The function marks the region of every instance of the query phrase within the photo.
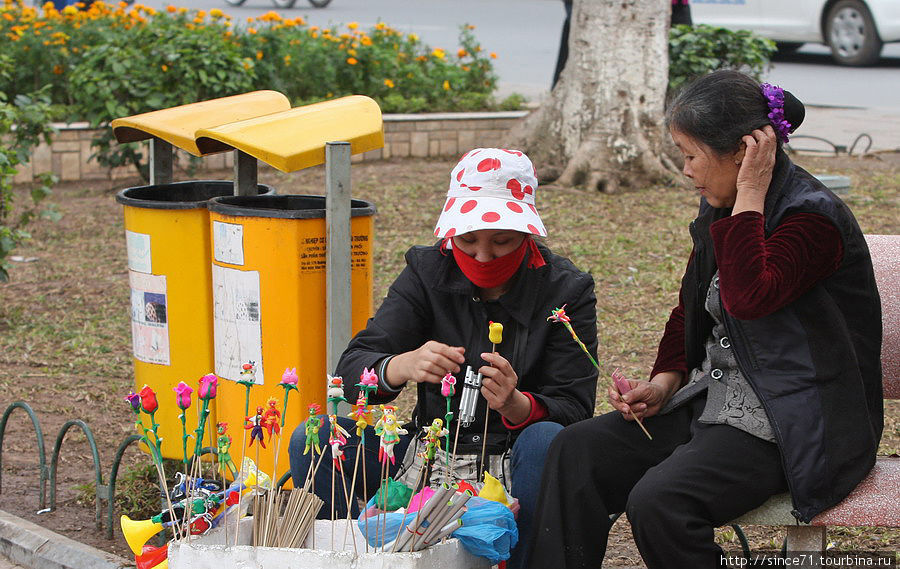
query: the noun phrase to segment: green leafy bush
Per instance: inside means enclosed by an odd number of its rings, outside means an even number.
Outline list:
[[[748,73],[758,79],[768,67],[772,56],[776,50],[775,42],[758,36],[748,31],[734,31],[706,25],[689,26],[679,25],[671,28],[669,40],[669,90],[675,91],[690,80],[719,69],[737,69]]]
[[[0,90],[0,283],[9,279],[7,258],[15,247],[30,236],[24,229],[35,217],[41,216],[54,219],[59,216],[53,206],[42,208],[41,204],[50,194],[55,178],[49,174],[40,175],[29,190],[30,204],[20,207],[14,213],[12,181],[20,165],[29,161],[32,149],[43,140],[49,142],[51,132],[49,114],[49,98],[46,94],[46,88],[30,95],[19,93],[12,101]],[[11,56],[0,52],[0,80],[10,76],[13,68]]]
[[[517,104],[518,99],[497,103],[491,97],[497,82],[490,60],[496,55],[483,53],[469,25],[462,28],[456,53],[424,45],[415,34],[404,34],[381,22],[364,32],[357,23],[321,28],[309,25],[301,18],[286,19],[273,11],[237,26],[222,10],[196,11],[168,6],[163,12],[141,5],[81,3],[57,11],[50,2],[38,9],[23,5],[22,0],[4,0],[0,12],[0,48],[21,63],[0,84],[12,97],[21,89],[46,88],[57,114],[61,105],[69,108],[69,121],[86,120],[96,127],[118,117],[254,90],[271,89],[285,93],[295,106],[350,94],[365,94],[377,100],[385,112],[488,110]],[[95,141],[99,162],[111,167],[132,163],[146,172],[139,145],[114,145],[109,131]]]

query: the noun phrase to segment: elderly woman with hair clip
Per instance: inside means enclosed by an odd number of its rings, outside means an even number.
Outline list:
[[[467,465],[460,459],[452,466],[455,480],[479,481],[485,419],[487,454],[496,456],[510,449],[510,471],[491,465],[491,474],[505,480],[512,495],[519,500],[518,526],[521,544],[527,544],[546,448],[563,427],[593,416],[598,373],[563,328],[546,324],[551,309],[566,304],[575,329],[595,358],[597,349],[596,308],[593,278],[534,239],[547,234],[535,204],[537,174],[529,158],[520,151],[481,147],[465,154],[451,172],[449,189],[433,234],[440,240],[431,246],[413,246],[406,254],[406,267],[396,279],[376,314],[351,341],[335,369],[345,380],[345,398],[357,400],[356,380],[366,367],[376,370],[380,384],[368,403],[383,404],[395,400],[406,383],[416,388],[416,405],[409,431],[394,449],[401,458],[414,435],[446,413],[446,399],[441,393],[441,380],[448,372],[456,376],[451,433],[455,433],[463,387],[463,372],[468,366],[484,377],[472,423],[458,431],[458,453],[476,458]],[[366,489],[358,473],[360,497],[372,496],[378,485],[377,440],[370,427],[364,439],[368,476]],[[296,430],[291,443],[291,467],[295,482],[303,479],[310,459],[296,450],[302,449],[302,429]],[[487,331],[491,321],[503,324],[502,342],[494,350]],[[431,480],[442,482],[448,475],[442,451]],[[520,567],[525,553],[520,545],[513,552],[508,567]],[[348,454],[353,457],[360,439],[350,436]],[[316,481],[316,492],[330,487],[330,480]],[[346,509],[341,495],[335,499],[339,512]],[[400,460],[390,471],[397,476]],[[326,489],[319,496],[331,500]],[[352,421],[343,425],[351,432]]]
[[[805,523],[844,498],[873,466],[883,426],[880,356],[881,338],[880,304],[867,244],[849,208],[815,178],[791,161],[781,147],[805,116],[802,104],[792,94],[734,71],[719,71],[694,81],[672,103],[667,112],[668,129],[684,157],[684,173],[700,194],[700,213],[690,225],[693,248],[681,284],[679,300],[666,325],[649,381],[630,380],[625,395],[610,386],[607,397],[616,411],[570,426],[557,436],[547,458],[536,517],[530,567],[599,567],[605,555],[610,514],[627,512],[638,548],[648,568],[712,568],[726,565],[713,530],[789,489],[797,521]],[[655,437],[649,442],[633,422],[632,411]]]

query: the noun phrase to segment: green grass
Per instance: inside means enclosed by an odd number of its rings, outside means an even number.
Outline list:
[[[40,222],[32,227],[34,240],[16,253],[40,258],[38,262],[13,264],[10,283],[0,285],[0,405],[23,399],[33,404],[39,415],[83,419],[91,425],[105,460],[132,425],[132,417],[120,398],[133,387],[127,275],[121,206],[114,202],[114,188],[95,183],[61,185],[53,196],[65,218],[55,224]],[[697,195],[681,188],[652,188],[612,196],[583,190],[541,187],[536,199],[549,233],[548,246],[594,276],[596,283],[599,347],[603,382],[617,366],[630,377],[646,377],[653,363],[657,344],[671,308],[676,304],[679,281],[691,246],[687,228],[697,209]],[[445,196],[451,160],[405,160],[355,164],[352,172],[353,196],[373,201],[377,207],[373,253],[376,270],[373,295],[377,306],[404,264],[403,255],[411,245],[433,243],[433,225]],[[846,199],[865,233],[900,234],[900,163],[880,160],[801,158],[796,161],[811,171],[850,175],[854,187]],[[291,175],[263,171],[260,181],[274,185],[282,193],[322,193],[324,175],[321,167]],[[896,550],[900,544],[900,531],[862,531],[863,538],[848,530],[837,530],[828,538],[846,549],[885,543]],[[887,401],[885,430],[880,454],[900,452],[900,401]],[[415,396],[410,389],[397,402],[407,417]],[[137,493],[142,479],[137,476],[132,490],[123,476],[119,492]],[[608,410],[603,387],[598,390],[597,413]],[[766,544],[773,529],[753,536],[754,543]],[[146,481],[147,492],[156,493],[154,484]]]

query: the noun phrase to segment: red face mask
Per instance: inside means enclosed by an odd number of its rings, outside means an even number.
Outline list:
[[[479,288],[486,289],[497,287],[507,282],[516,272],[521,265],[525,255],[526,251],[532,251],[531,258],[528,264],[529,268],[536,268],[545,265],[544,260],[531,237],[526,237],[517,249],[505,255],[486,262],[479,262],[473,257],[463,252],[456,245],[452,249],[452,253],[457,264],[466,277]]]

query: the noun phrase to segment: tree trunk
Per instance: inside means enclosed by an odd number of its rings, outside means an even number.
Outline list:
[[[526,151],[535,163],[550,166],[545,170],[561,172],[555,183],[565,186],[578,185],[613,193],[621,187],[642,187],[674,178],[678,170],[664,154],[664,107],[668,76],[668,39],[670,0],[575,0],[570,31],[568,60],[550,97],[517,128],[512,135],[518,147]]]

